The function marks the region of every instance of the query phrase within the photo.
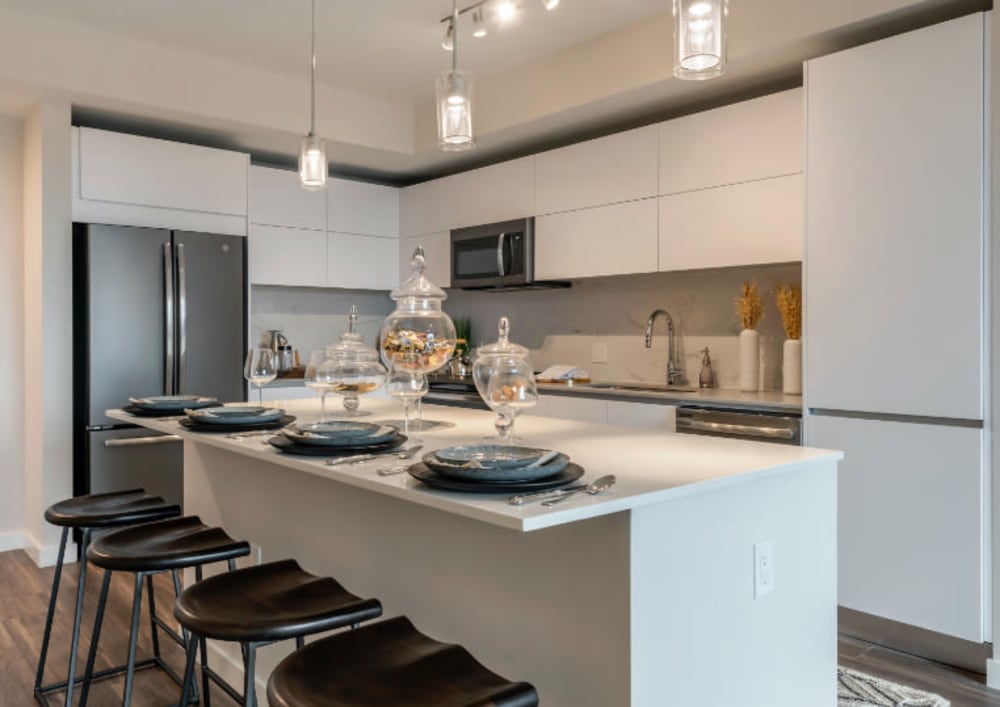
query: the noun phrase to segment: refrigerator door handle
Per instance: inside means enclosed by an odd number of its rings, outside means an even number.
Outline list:
[[[175,393],[173,371],[174,373],[174,279],[173,256],[171,243],[163,243],[164,321],[164,336],[165,350],[163,391],[165,395],[171,395]]]
[[[139,437],[116,439],[109,439],[104,441],[104,447],[109,448],[133,447],[140,446],[147,446],[177,442],[183,439],[177,435],[163,435],[161,436]]]
[[[176,247],[177,259],[177,294],[178,319],[178,367],[177,394],[185,393],[186,383],[187,337],[186,273],[185,249],[183,243],[178,243]]]

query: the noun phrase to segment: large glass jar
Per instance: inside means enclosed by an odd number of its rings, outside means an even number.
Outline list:
[[[448,295],[424,276],[425,260],[423,249],[418,246],[410,262],[411,274],[390,296],[396,303],[396,308],[386,319],[382,327],[380,337],[380,348],[383,359],[393,370],[418,375],[426,374],[441,368],[447,364],[456,346],[456,333],[453,321],[442,309],[442,304]]]
[[[365,346],[362,335],[354,331],[358,317],[356,305],[350,308],[348,331],[341,336],[340,342],[327,348],[327,360],[323,365],[324,372],[327,374],[331,392],[343,396],[343,405],[348,416],[355,416],[366,414],[358,411],[359,403],[359,396],[373,392],[384,384],[387,370],[380,362],[378,352]]]
[[[519,413],[537,404],[538,397],[533,368],[526,348],[509,340],[510,325],[507,317],[501,317],[498,324],[498,340],[494,343],[478,348],[473,366],[473,380],[480,395],[489,407],[499,415],[495,423],[499,441],[512,444],[514,420]]]

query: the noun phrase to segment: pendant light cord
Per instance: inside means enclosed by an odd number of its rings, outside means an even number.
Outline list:
[[[459,22],[458,0],[453,0],[452,27],[452,70],[454,73],[457,69]]]
[[[311,79],[310,102],[311,107],[310,128],[310,135],[315,135],[315,86],[316,82],[315,78],[316,64],[315,33],[315,11],[316,5],[315,0],[311,0]]]

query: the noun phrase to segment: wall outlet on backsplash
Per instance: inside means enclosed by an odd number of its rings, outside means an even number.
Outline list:
[[[591,363],[608,363],[608,346],[606,342],[600,341],[592,342],[591,353]]]

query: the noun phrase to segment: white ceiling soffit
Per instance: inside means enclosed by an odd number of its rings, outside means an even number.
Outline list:
[[[839,48],[986,7],[990,0],[731,0],[729,64],[725,77],[707,82],[684,82],[671,78],[670,0],[564,0],[556,11],[546,12],[537,0],[522,0],[522,20],[477,41],[463,18],[460,63],[477,74],[476,117],[480,148],[469,153],[439,153],[432,99],[434,74],[446,67],[451,56],[440,48],[441,18],[451,10],[448,0],[317,0],[318,103],[317,130],[329,139],[328,153],[336,172],[401,183],[443,174],[786,86],[801,81],[801,60]],[[86,124],[251,151],[259,161],[291,165],[308,118],[308,0],[0,0],[0,89],[10,81],[73,100],[75,119]]]

